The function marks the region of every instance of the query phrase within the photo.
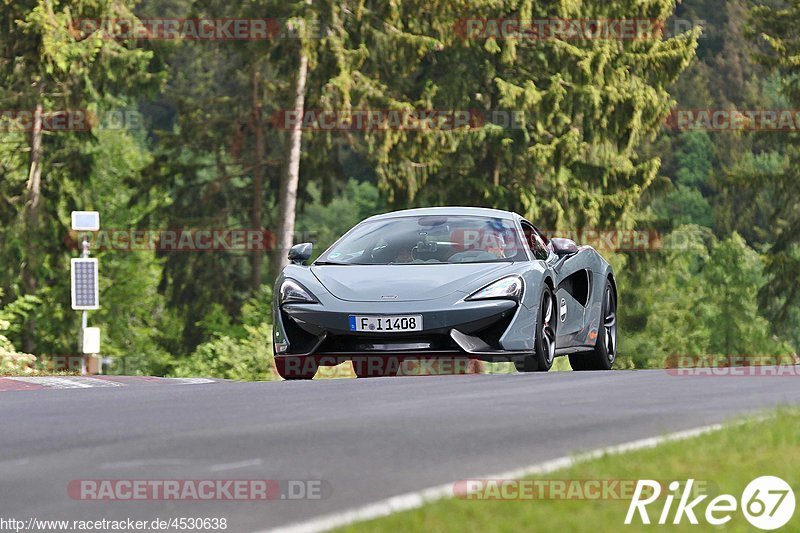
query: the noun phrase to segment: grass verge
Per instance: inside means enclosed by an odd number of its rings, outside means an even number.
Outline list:
[[[660,531],[705,531],[746,532],[756,530],[745,518],[740,507],[732,513],[732,519],[723,526],[714,527],[705,522],[704,513],[709,500],[719,494],[732,494],[738,501],[747,484],[758,476],[772,475],[781,477],[793,487],[798,503],[793,519],[779,531],[800,531],[800,409],[780,409],[774,417],[730,425],[721,430],[687,440],[666,443],[653,448],[590,460],[551,474],[529,479],[566,480],[627,480],[652,479],[668,483],[674,479],[683,483],[690,478],[704,482],[709,496],[695,508],[700,525],[691,525],[685,517],[680,525],[671,525],[679,501],[676,496],[666,525],[643,526],[637,516],[631,526],[623,525],[631,499],[558,499],[490,500],[447,499],[432,503],[417,509],[349,526],[338,531],[379,532],[410,531],[443,532],[452,531],[465,532],[515,532],[521,530],[587,532],[656,529]],[[651,522],[656,523],[665,504],[663,498],[648,506]]]

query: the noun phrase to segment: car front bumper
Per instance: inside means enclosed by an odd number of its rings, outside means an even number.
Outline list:
[[[276,357],[287,356],[336,356],[342,358],[360,355],[392,355],[463,356],[480,358],[481,354],[494,355],[515,352],[504,349],[501,339],[518,313],[520,305],[513,300],[495,300],[469,301],[462,300],[450,303],[417,301],[380,303],[381,313],[375,313],[375,302],[343,302],[335,309],[319,304],[286,304],[276,309],[274,335]],[[423,331],[389,333],[383,332],[354,332],[350,330],[350,315],[392,316],[422,315]]]

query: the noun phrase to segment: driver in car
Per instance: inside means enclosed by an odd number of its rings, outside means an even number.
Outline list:
[[[506,251],[507,248],[503,232],[493,228],[485,231],[482,230],[479,238],[476,242],[472,243],[469,249],[457,253],[450,257],[449,262],[470,262],[500,260],[507,258]]]
[[[409,247],[405,246],[400,248],[395,257],[390,263],[410,263],[414,260],[413,256],[412,251]]]
[[[412,236],[413,237],[404,236],[392,243],[392,251],[393,255],[391,260],[388,262],[391,264],[406,264],[414,262],[415,258],[413,254],[413,249],[417,243],[416,235]]]

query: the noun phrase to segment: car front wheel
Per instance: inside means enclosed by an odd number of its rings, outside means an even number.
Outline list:
[[[526,356],[523,360],[515,363],[518,372],[548,372],[552,366],[555,357],[556,343],[556,321],[554,316],[555,302],[552,290],[545,285],[540,301],[534,344],[535,352]]]

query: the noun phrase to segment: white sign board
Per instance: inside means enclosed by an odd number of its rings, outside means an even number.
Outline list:
[[[73,211],[71,214],[71,224],[72,230],[79,231],[97,231],[100,229],[99,218],[99,212],[93,211]]]
[[[96,327],[87,327],[83,329],[83,354],[100,354],[100,328]]]

